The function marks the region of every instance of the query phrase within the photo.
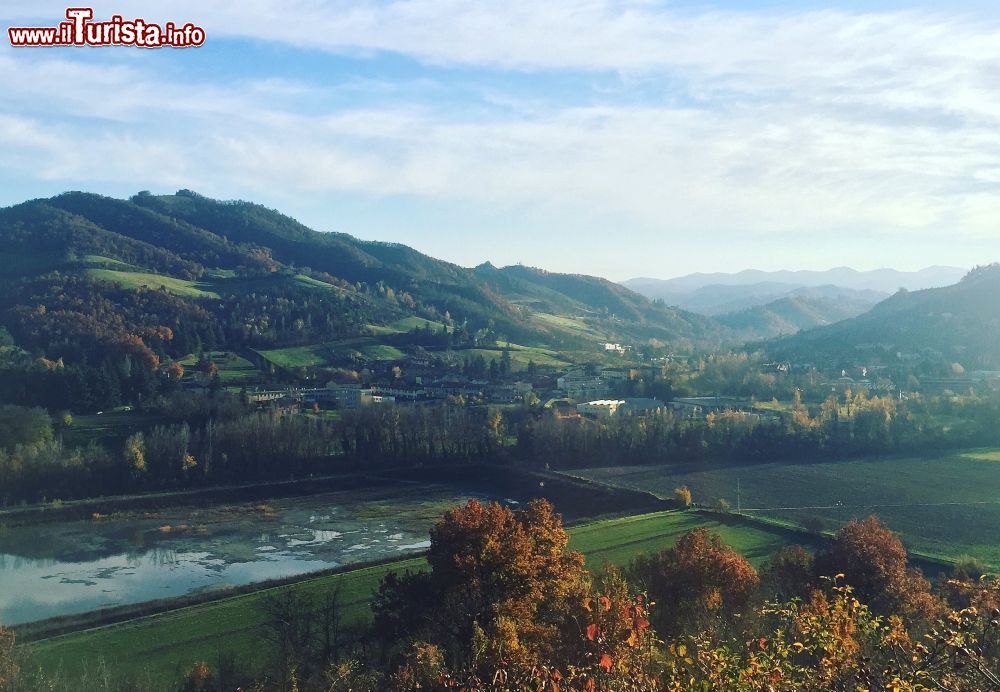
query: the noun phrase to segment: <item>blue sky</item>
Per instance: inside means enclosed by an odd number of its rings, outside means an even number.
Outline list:
[[[316,228],[399,242],[461,264],[526,264],[622,279],[640,275],[666,277],[697,271],[891,266],[910,270],[937,263],[968,266],[1000,259],[1000,14],[987,2],[941,3],[688,2],[565,0],[358,2],[244,0],[148,2],[121,0],[94,5],[96,15],[196,23],[208,31],[205,46],[188,50],[105,48],[0,49],[0,205],[77,188],[116,196],[190,188],[214,197],[251,199],[279,209]],[[65,4],[6,0],[0,14],[6,26],[53,25],[63,17]]]

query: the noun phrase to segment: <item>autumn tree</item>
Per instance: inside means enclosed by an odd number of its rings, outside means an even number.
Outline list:
[[[514,635],[526,651],[533,652],[549,648],[556,626],[564,620],[571,601],[580,598],[587,580],[581,553],[567,550],[568,536],[550,503],[538,499],[517,512],[497,503],[483,504],[474,500],[450,511],[432,529],[428,561],[432,569],[427,575],[390,576],[384,581],[373,606],[381,634],[396,637],[418,634],[430,643],[441,645],[456,659],[468,659],[474,631],[479,627],[488,638],[502,629]]]
[[[796,597],[806,598],[817,585],[814,567],[814,556],[801,546],[791,545],[782,548],[764,563],[760,571],[762,593],[767,597],[776,597],[784,600]]]
[[[122,456],[126,466],[130,469],[133,474],[140,475],[145,474],[147,467],[145,452],[145,442],[143,432],[136,432],[128,437],[124,444]]]
[[[897,535],[886,527],[873,515],[862,521],[852,520],[841,529],[827,549],[816,555],[816,569],[819,574],[829,576],[843,573],[845,582],[854,588],[859,598],[879,614],[900,614],[909,618],[929,618],[937,612],[939,605],[931,594],[929,582],[915,569],[910,568],[907,563],[907,552]]]
[[[645,590],[657,605],[654,620],[657,630],[662,634],[676,633],[687,627],[697,626],[716,617],[726,618],[746,607],[759,584],[759,575],[747,560],[723,543],[719,535],[707,529],[698,528],[682,536],[673,547],[652,555],[641,555],[634,560],[629,569],[631,580]]]
[[[683,507],[690,507],[692,503],[692,491],[686,486],[680,486],[673,491],[675,501]]]

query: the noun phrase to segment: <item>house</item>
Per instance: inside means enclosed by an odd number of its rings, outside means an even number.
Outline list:
[[[577,412],[581,414],[597,418],[611,418],[625,402],[622,400],[604,399],[602,400],[596,400],[585,403],[578,404],[576,407]]]
[[[574,372],[562,376],[557,379],[557,388],[563,392],[568,397],[579,400],[592,400],[607,396],[609,392],[608,386],[601,377]]]
[[[600,377],[607,382],[625,382],[635,378],[634,377],[631,370],[627,368],[606,368],[601,369]]]

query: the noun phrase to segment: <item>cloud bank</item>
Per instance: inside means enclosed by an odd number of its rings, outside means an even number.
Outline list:
[[[192,21],[205,27],[210,40],[230,42],[248,52],[291,51],[304,69],[269,69],[266,63],[251,77],[218,70],[163,69],[158,53],[112,49],[80,56],[71,49],[0,49],[2,175],[32,180],[136,183],[136,187],[187,186],[226,197],[356,195],[371,199],[418,200],[442,210],[459,204],[468,220],[500,214],[535,235],[541,219],[610,220],[642,242],[666,245],[677,236],[728,234],[754,239],[877,236],[921,243],[967,241],[988,249],[1000,238],[1000,19],[990,14],[958,15],[923,9],[887,12],[711,10],[641,1],[465,2],[454,0],[378,3],[308,1],[199,3],[183,0],[170,3],[117,2],[115,14]],[[10,25],[31,19],[56,21],[65,7],[17,1],[4,9]],[[378,77],[351,77],[350,65],[373,65]],[[341,59],[348,68],[328,75],[315,66]],[[580,227],[550,230],[569,238]]]

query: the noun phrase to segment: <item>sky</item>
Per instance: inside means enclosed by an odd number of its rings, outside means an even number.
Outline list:
[[[1000,9],[988,2],[687,2],[575,0],[219,0],[118,1],[93,4],[96,19],[140,17],[151,22],[194,23],[207,31],[205,45],[189,49],[110,47],[15,48],[0,40],[0,207],[73,189],[125,198],[143,189],[166,194],[185,187],[219,199],[247,199],[278,209],[316,229],[405,244],[464,266],[517,263],[620,280],[636,276],[669,277],[702,271],[895,267],[907,271],[938,264],[966,267],[1000,260]],[[3,0],[0,23],[9,26],[53,26],[65,18],[66,5],[36,0]]]

